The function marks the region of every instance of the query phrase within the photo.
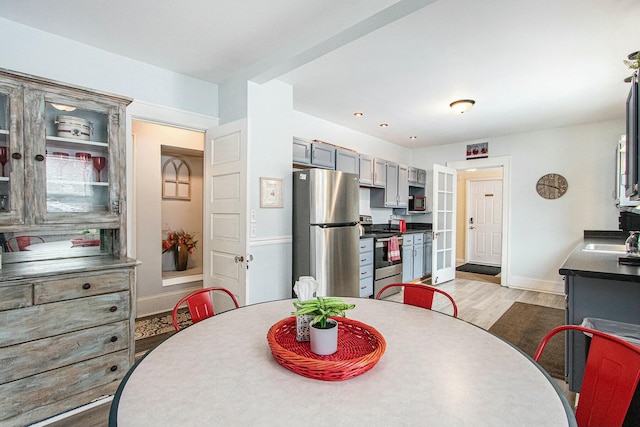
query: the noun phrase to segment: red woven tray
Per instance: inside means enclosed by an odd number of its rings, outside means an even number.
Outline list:
[[[306,377],[327,381],[340,381],[355,377],[373,368],[386,349],[386,343],[382,335],[375,329],[361,322],[341,317],[334,318],[338,323],[338,351],[332,355],[322,356],[316,354],[311,351],[309,342],[298,342],[296,338],[296,317],[290,317],[282,320],[272,326],[266,336],[273,356],[279,364],[293,372]]]

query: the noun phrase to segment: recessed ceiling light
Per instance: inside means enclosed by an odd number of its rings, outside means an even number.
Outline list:
[[[390,126],[386,123],[382,123],[381,122],[380,127],[387,127]]]
[[[353,114],[355,115],[353,116],[359,117],[363,116],[363,113],[361,112],[357,112]]]
[[[410,136],[409,139],[413,140],[417,139],[417,136]]]

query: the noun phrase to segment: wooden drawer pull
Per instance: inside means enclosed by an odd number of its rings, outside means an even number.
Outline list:
[[[84,283],[82,287],[82,288],[86,290],[90,289],[91,285],[90,283]]]
[[[111,366],[110,370],[113,372],[114,372],[118,369],[117,365],[112,365],[114,366]]]
[[[116,342],[118,339],[118,337],[116,336],[112,336],[110,339],[111,342]]]
[[[118,307],[116,306],[112,306],[111,308],[110,306],[110,311],[113,312],[117,311]]]

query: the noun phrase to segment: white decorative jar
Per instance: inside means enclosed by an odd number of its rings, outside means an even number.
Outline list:
[[[78,117],[63,115],[56,116],[54,123],[57,125],[57,136],[59,137],[85,140],[89,140],[93,130],[93,124],[87,120]]]

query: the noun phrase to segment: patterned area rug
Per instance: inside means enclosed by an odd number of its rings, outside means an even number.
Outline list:
[[[135,339],[138,340],[176,331],[173,326],[172,314],[163,314],[156,316],[150,316],[135,320]],[[181,328],[183,328],[191,324],[191,318],[189,313],[185,310],[179,310],[178,315],[178,322]]]

